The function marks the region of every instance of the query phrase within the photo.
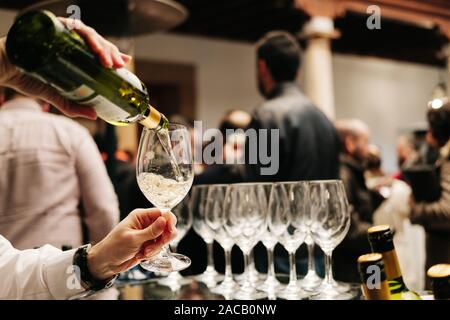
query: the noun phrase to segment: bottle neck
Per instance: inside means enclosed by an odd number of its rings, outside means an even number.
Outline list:
[[[153,107],[150,104],[144,114],[144,118],[143,119],[139,121],[143,126],[150,129],[154,129],[158,130],[164,128],[166,128],[168,124],[166,117]]]
[[[385,270],[388,282],[389,281],[394,280],[403,282],[401,270],[395,248],[391,248],[393,249],[380,253],[382,254],[385,266]]]

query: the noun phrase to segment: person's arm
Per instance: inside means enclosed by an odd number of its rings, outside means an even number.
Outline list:
[[[73,262],[76,249],[64,252],[51,246],[47,245],[40,248],[21,251],[14,249],[6,239],[0,236],[0,299],[68,299],[86,290]],[[157,209],[137,209],[132,212],[120,223],[101,241],[90,249],[87,256],[87,265],[89,273],[94,279],[105,280],[132,267],[142,260],[147,259],[158,253],[164,245],[171,241],[176,235],[176,217],[171,213],[162,213]]]
[[[426,228],[436,230],[450,231],[450,160],[448,160],[442,164],[440,175],[441,193],[439,200],[431,203],[427,203],[423,202],[414,204],[411,209],[410,219],[412,223],[423,225]]]
[[[89,242],[96,243],[100,241],[119,221],[119,207],[118,200],[102,159],[98,149],[88,132],[83,130],[81,139],[76,141],[81,141],[76,152],[75,166],[80,187],[81,197],[81,201],[84,209],[83,220],[87,227]]]
[[[75,250],[66,251],[64,252],[49,245],[46,245],[38,249],[20,251],[13,248],[11,244],[4,238],[0,235],[0,272],[2,276],[0,278],[0,299],[63,299],[84,291],[83,287],[77,286],[73,286],[67,280],[73,275],[72,261]]]

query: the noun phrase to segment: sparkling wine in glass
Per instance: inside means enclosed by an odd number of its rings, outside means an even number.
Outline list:
[[[194,173],[190,137],[187,128],[181,125],[170,124],[167,129],[156,130],[147,128],[143,129],[138,150],[137,167],[137,179],[139,187],[148,200],[156,207],[163,212],[168,212],[184,199],[192,185]],[[181,254],[171,253],[167,247],[164,247],[159,254],[146,261],[141,262],[141,265],[144,269],[155,272],[170,272],[183,270],[189,266],[191,262],[189,258]]]

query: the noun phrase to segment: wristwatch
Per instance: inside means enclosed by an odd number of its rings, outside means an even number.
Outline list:
[[[77,295],[77,298],[84,297],[88,296],[97,292],[111,287],[114,283],[118,275],[116,275],[108,279],[102,280],[96,279],[90,272],[87,263],[87,258],[88,252],[92,245],[88,244],[78,248],[75,253],[73,259],[73,265],[77,267],[79,271],[80,282],[86,290],[82,295]]]

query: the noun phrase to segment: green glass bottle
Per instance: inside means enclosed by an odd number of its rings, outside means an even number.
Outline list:
[[[167,118],[150,105],[146,87],[135,75],[124,68],[116,69],[108,69],[101,64],[97,55],[93,53],[85,42],[76,32],[65,27],[50,11],[31,11],[18,16],[8,33],[6,43],[6,50],[9,60],[15,65],[28,74],[57,89],[60,94],[77,103],[93,107],[100,118],[114,125],[125,125],[135,122],[139,122],[147,127],[157,129],[166,128],[168,124]]]
[[[398,259],[393,242],[393,235],[390,229],[389,225],[378,225],[380,226],[375,226],[368,229],[368,237],[373,253],[380,253],[383,257],[385,269],[390,291],[392,301],[393,300],[421,300],[420,296],[416,293],[408,289],[403,279]]]

